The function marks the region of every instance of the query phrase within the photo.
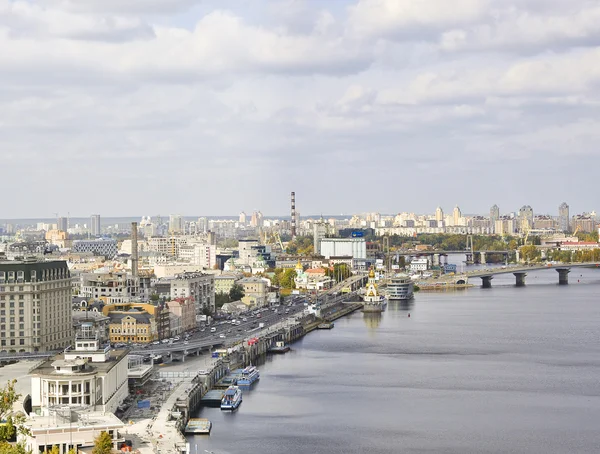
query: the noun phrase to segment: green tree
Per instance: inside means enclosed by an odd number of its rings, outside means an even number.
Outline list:
[[[241,300],[244,296],[245,295],[243,286],[239,284],[234,284],[231,288],[229,292],[229,295],[230,301],[237,301]]]
[[[0,428],[0,454],[28,454],[23,444],[19,443],[13,444],[8,442],[15,439],[17,431],[21,433],[28,433],[27,428],[23,426],[26,417],[21,413],[15,413],[13,409],[14,404],[17,402],[21,395],[15,391],[15,387],[17,380],[14,379],[7,382],[6,386],[0,389],[0,420],[6,421]]]
[[[296,276],[296,270],[293,268],[289,268],[291,269],[287,269],[282,272],[280,278],[279,277],[280,286],[284,288],[291,289],[295,288],[295,283],[294,279]]]
[[[215,294],[215,304],[218,309],[219,309],[225,304],[231,302],[230,298],[228,293],[227,293],[220,292]]]
[[[160,300],[160,296],[156,293],[153,293],[150,297],[151,301],[155,303],[159,301]]]
[[[541,253],[537,248],[536,246],[532,245],[524,245],[526,246],[522,246],[519,250],[522,258],[525,262],[529,262],[536,261],[540,258],[541,254]]]
[[[94,447],[91,454],[110,454],[113,448],[113,442],[111,437],[108,432],[102,431],[96,438],[94,442]]]
[[[342,281],[350,277],[351,276],[351,272],[350,268],[347,264],[343,263],[339,263],[341,264],[335,264],[333,270],[332,275],[335,281],[338,282]]]

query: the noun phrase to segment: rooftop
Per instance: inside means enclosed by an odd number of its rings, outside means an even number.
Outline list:
[[[111,350],[110,352],[108,361],[104,362],[100,362],[88,363],[88,367],[84,373],[93,373],[106,374],[124,358],[128,355],[128,350]],[[65,361],[65,355],[61,353],[53,357],[46,360],[30,372],[32,376],[49,375],[54,375],[64,377],[69,375],[57,373],[56,372],[53,366],[56,362],[59,365]],[[84,357],[88,352],[82,351],[81,353]]]

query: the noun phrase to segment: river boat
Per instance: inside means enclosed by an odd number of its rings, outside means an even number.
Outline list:
[[[374,269],[373,271],[372,267],[368,276],[368,280],[367,284],[363,298],[363,312],[368,313],[372,313],[383,312],[387,305],[387,301],[385,297],[379,293],[376,282]]]
[[[259,370],[254,366],[250,365],[242,370],[241,375],[237,381],[237,385],[247,387],[251,386],[255,381],[259,380],[260,376]]]
[[[412,280],[406,275],[400,274],[396,274],[389,279],[387,286],[387,297],[390,302],[395,301],[404,301],[412,299],[414,295],[414,284]]]
[[[230,386],[225,392],[221,402],[221,410],[235,410],[239,407],[242,402],[242,392],[238,386]]]
[[[274,346],[270,347],[268,350],[269,353],[278,354],[283,354],[289,351],[290,351],[290,347],[287,345],[282,341],[277,341]]]
[[[210,434],[212,426],[212,422],[210,420],[203,418],[191,418],[185,428],[185,434]]]
[[[332,322],[325,322],[318,325],[317,324],[317,329],[322,329],[329,330],[333,328],[334,327],[334,323]]]

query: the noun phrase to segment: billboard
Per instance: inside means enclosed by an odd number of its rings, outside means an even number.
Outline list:
[[[139,400],[137,403],[137,408],[150,408],[150,400]]]
[[[360,238],[364,237],[364,232],[362,231],[353,231],[351,235],[353,239],[354,238]]]

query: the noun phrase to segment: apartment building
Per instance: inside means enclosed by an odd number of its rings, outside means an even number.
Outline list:
[[[36,261],[9,261],[0,263],[0,351],[31,352],[54,350],[68,346],[72,340],[71,293],[71,279],[69,270],[65,261],[40,262]]]
[[[214,275],[200,273],[198,272],[187,272],[176,275],[171,281],[171,299],[176,300],[179,298],[184,298],[193,297],[196,309],[196,315],[200,315],[205,308],[214,313],[215,307],[215,292]]]

